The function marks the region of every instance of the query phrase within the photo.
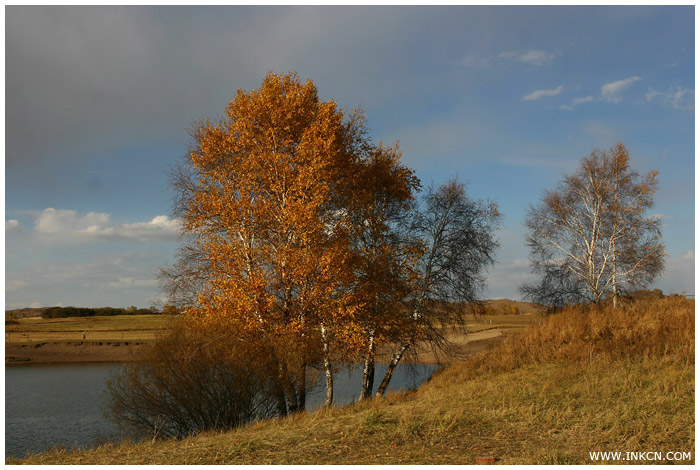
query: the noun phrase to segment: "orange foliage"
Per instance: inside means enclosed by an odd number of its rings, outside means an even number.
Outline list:
[[[330,231],[334,191],[333,182],[345,177],[352,157],[344,151],[342,115],[333,101],[322,103],[312,82],[301,83],[295,73],[281,76],[271,73],[266,76],[260,89],[248,93],[240,91],[227,107],[226,118],[217,124],[205,122],[195,132],[195,147],[189,158],[199,178],[187,213],[186,228],[196,234],[199,248],[208,255],[211,262],[207,289],[199,294],[197,310],[211,320],[219,316],[238,318],[241,331],[273,330],[277,327],[302,332],[318,314],[333,310],[331,294],[347,281],[347,242],[343,228],[335,225]]]

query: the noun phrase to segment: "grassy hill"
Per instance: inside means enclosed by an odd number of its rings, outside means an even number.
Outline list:
[[[658,463],[673,463],[666,458],[685,457],[676,463],[694,463],[694,302],[675,297],[629,305],[619,309],[571,309],[539,320],[520,334],[511,335],[486,354],[446,368],[415,392],[391,395],[384,399],[263,422],[229,432],[203,434],[180,441],[153,441],[105,445],[95,449],[71,453],[59,450],[6,463],[43,464],[473,464],[481,457],[492,457],[502,464],[604,463],[592,460],[590,452],[623,452],[622,457],[633,457],[634,463],[645,463],[636,452]]]

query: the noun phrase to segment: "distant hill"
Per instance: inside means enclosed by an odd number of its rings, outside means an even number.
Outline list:
[[[513,308],[517,308],[519,314],[527,314],[534,313],[541,311],[542,307],[538,304],[534,303],[504,299],[496,299],[494,300],[489,300],[485,302],[487,308],[493,309],[497,313],[505,313],[506,310],[510,310]]]

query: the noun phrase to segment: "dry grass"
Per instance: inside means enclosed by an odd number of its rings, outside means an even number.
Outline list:
[[[342,408],[257,423],[249,427],[218,434],[203,434],[183,440],[111,445],[80,452],[56,451],[6,463],[54,464],[473,464],[478,456],[492,455],[503,464],[595,463],[588,457],[591,451],[694,452],[694,302],[666,299],[622,311],[567,311],[542,320],[541,325],[509,339],[483,357],[445,369],[417,391]],[[694,463],[694,458],[681,463]]]
[[[678,297],[671,297],[624,305],[616,309],[608,307],[573,307],[556,314],[539,319],[519,335],[510,337],[498,346],[498,350],[485,361],[472,361],[468,366],[486,370],[508,370],[532,363],[564,362],[578,364],[613,360],[618,358],[641,357],[666,357],[676,362],[694,363],[695,342],[694,338],[695,324],[694,301]]]
[[[147,341],[152,340],[167,329],[169,323],[173,317],[165,315],[119,315],[111,316],[77,317],[54,319],[30,318],[19,319],[5,325],[5,343],[27,343],[73,341],[80,341],[84,331],[88,340],[93,341]]]

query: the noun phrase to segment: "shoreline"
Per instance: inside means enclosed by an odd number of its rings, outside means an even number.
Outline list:
[[[85,341],[77,340],[57,342],[48,341],[9,343],[5,343],[5,366],[36,364],[69,363],[128,362],[138,362],[142,348],[151,341]],[[505,337],[500,329],[494,329],[451,338],[456,348],[452,354],[440,354],[436,357],[429,346],[419,344],[411,357],[406,358],[410,363],[442,365],[457,361],[471,355],[483,352],[490,346],[502,341]],[[391,351],[378,351],[376,358],[377,362],[388,361],[391,356]]]
[[[48,341],[44,342],[24,343],[5,343],[5,366],[32,364],[65,363],[120,362],[133,362],[138,361],[139,354],[143,346],[148,343],[141,341],[87,341],[53,342]]]

